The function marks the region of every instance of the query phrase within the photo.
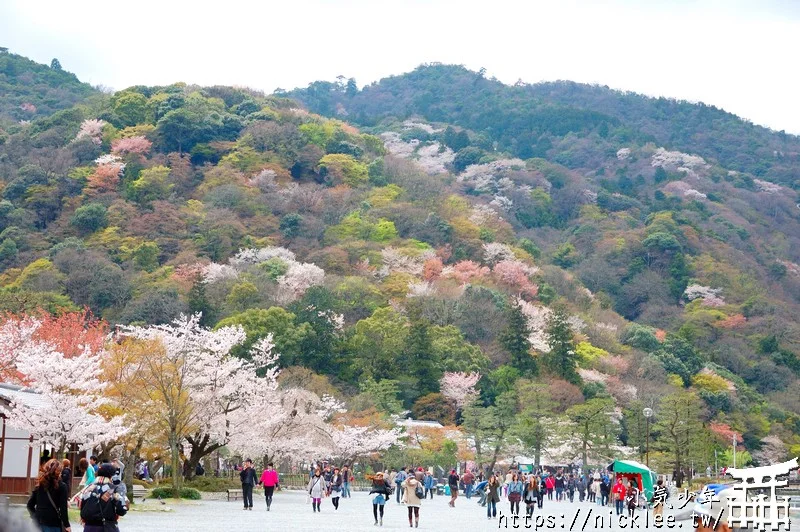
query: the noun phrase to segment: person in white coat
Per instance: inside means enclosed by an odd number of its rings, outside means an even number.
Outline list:
[[[325,497],[327,492],[325,479],[322,476],[320,468],[316,468],[313,475],[310,480],[307,489],[307,491],[312,502],[312,507],[315,512],[321,511],[321,500]]]
[[[424,489],[419,481],[413,476],[406,479],[402,484],[402,488],[404,489],[404,493],[402,502],[406,504],[408,508],[408,518],[410,527],[419,527],[419,519],[421,503],[421,499],[424,498]],[[423,497],[419,497],[418,490],[422,491]],[[411,522],[413,517],[415,524]]]

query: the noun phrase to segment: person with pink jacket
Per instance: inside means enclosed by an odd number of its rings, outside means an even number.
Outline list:
[[[279,476],[277,471],[273,468],[273,464],[271,461],[263,472],[260,478],[259,484],[264,486],[267,509],[267,511],[270,511],[272,501],[275,488],[279,486]]]

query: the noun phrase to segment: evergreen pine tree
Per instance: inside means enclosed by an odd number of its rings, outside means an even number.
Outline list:
[[[439,391],[439,381],[442,376],[439,365],[432,352],[428,321],[423,318],[419,309],[412,306],[409,310],[410,326],[403,358],[404,365],[408,372],[416,377],[418,382],[418,397]]]
[[[577,356],[573,339],[573,334],[568,321],[567,313],[562,308],[556,308],[549,319],[547,332],[550,351],[545,358],[545,364],[552,373],[573,384],[580,384],[580,378],[576,370]]]
[[[207,298],[205,290],[205,284],[199,275],[194,281],[188,295],[188,302],[190,313],[201,313],[200,324],[206,327],[214,326],[215,320],[215,313],[213,308]]]
[[[499,339],[502,346],[511,355],[511,366],[519,370],[522,375],[527,377],[538,375],[538,364],[531,354],[529,337],[530,333],[526,319],[519,305],[513,303],[508,310],[508,324],[505,330],[501,334]]]

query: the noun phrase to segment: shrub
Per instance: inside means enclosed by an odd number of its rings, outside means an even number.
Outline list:
[[[241,484],[237,478],[225,478],[209,476],[202,476],[196,477],[186,483],[184,489],[189,488],[203,492],[223,492],[228,489],[236,489],[241,488]]]
[[[151,490],[151,497],[164,499],[167,498],[177,498],[193,500],[201,500],[201,494],[197,489],[189,487],[184,487],[179,490],[179,497],[175,497],[175,493],[172,487],[159,487]]]
[[[107,211],[104,205],[97,203],[91,203],[77,208],[71,220],[71,224],[79,230],[86,233],[92,233],[107,226]]]

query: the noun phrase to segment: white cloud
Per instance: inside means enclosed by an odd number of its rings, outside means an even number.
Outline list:
[[[781,0],[754,3],[741,0],[684,0],[641,2],[630,0],[593,1],[587,0],[540,1],[410,0],[398,3],[379,0],[308,0],[253,2],[233,0],[207,7],[195,2],[141,0],[134,3],[6,0],[0,4],[0,45],[44,63],[57,56],[63,65],[87,81],[120,89],[133,84],[165,84],[177,81],[245,85],[271,92],[278,87],[287,89],[339,75],[355,77],[361,85],[435,61],[482,68],[506,83],[563,79],[608,85],[614,88],[707,102],[769,127],[800,133],[800,108],[793,103],[799,79],[793,66],[800,33],[800,8]]]

